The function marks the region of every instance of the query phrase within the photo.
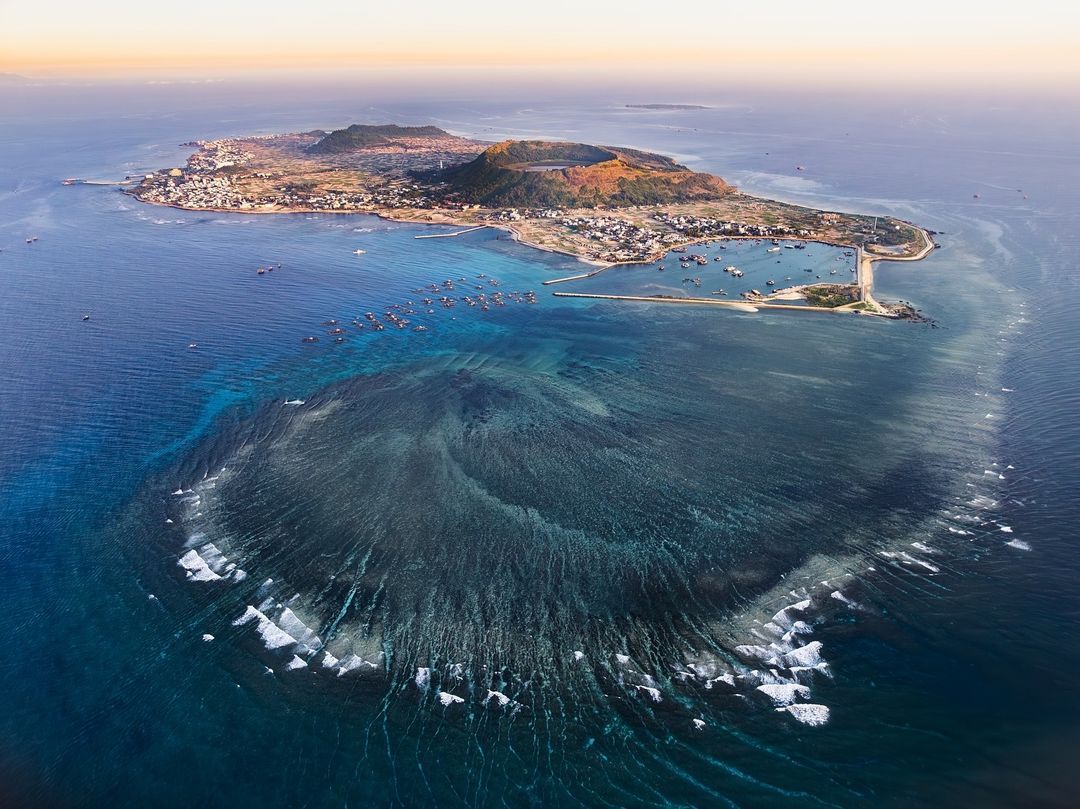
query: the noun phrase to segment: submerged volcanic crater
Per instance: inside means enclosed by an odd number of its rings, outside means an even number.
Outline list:
[[[553,373],[528,374],[510,364],[483,362],[471,367],[414,368],[348,380],[302,402],[272,402],[250,419],[225,426],[181,463],[181,484],[167,499],[180,546],[177,571],[196,589],[231,592],[229,617],[270,669],[299,676],[356,677],[432,693],[446,706],[471,697],[503,706],[527,702],[529,690],[582,677],[594,685],[607,680],[652,703],[665,689],[689,687],[713,697],[746,686],[786,684],[791,703],[806,672],[826,669],[808,638],[812,597],[776,614],[773,645],[739,646],[726,629],[730,613],[829,542],[827,534],[806,529],[818,520],[814,494],[830,485],[822,479],[804,481],[798,500],[778,501],[792,484],[777,473],[782,454],[758,450],[751,465],[735,465],[751,448],[742,433],[703,434],[693,411],[672,412],[672,386],[629,385],[613,370],[569,361]]]

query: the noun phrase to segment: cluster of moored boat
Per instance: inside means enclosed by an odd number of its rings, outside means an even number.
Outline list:
[[[459,301],[469,307],[477,307],[482,311],[487,311],[493,306],[505,306],[509,302],[534,304],[538,301],[534,291],[504,293],[496,289],[490,292],[489,287],[499,287],[499,281],[480,273],[476,279],[485,280],[489,286],[474,284],[478,292],[458,297],[440,293],[456,290],[453,278],[415,289],[416,293],[426,295],[417,302],[412,300],[389,305],[380,317],[369,311],[349,322],[355,331],[383,331],[389,325],[402,331],[412,324],[408,317],[419,314],[434,315],[436,301],[443,309],[453,309]],[[335,319],[323,321],[323,326],[329,327],[327,334],[336,343],[343,343],[352,331],[346,328]],[[301,342],[310,344],[319,342],[319,337],[310,335],[302,338]],[[426,324],[412,325],[413,332],[425,332],[429,330]],[[468,278],[460,277],[458,282],[466,282]]]
[[[708,259],[706,256],[698,254],[689,254],[679,258],[680,266],[684,269],[688,269],[692,261],[700,266],[704,266],[708,264]]]
[[[669,252],[683,254],[678,257],[681,269],[689,269],[691,261],[703,266],[708,264],[708,258],[701,254],[687,253],[685,247],[674,248]],[[805,242],[783,243],[777,238],[770,241],[774,245],[766,250],[770,253],[780,252],[780,248],[796,250],[805,250],[807,246]],[[724,272],[735,278],[741,278],[746,274],[733,264],[724,268]],[[753,289],[739,294],[752,299],[766,297],[762,292]],[[701,287],[701,278],[687,276],[682,279],[682,284],[693,283],[695,287]],[[854,258],[854,253],[848,249],[840,256],[836,257],[838,261]],[[715,289],[711,294],[724,296],[728,294],[723,288]],[[775,279],[768,279],[765,283],[767,287],[776,287],[778,283]],[[723,260],[724,256],[718,255],[713,257],[713,261],[718,262]],[[657,265],[657,270],[663,272],[665,268],[662,263]],[[814,273],[814,269],[806,267],[805,272]],[[852,275],[857,272],[857,268],[849,268]],[[792,283],[792,276],[787,276],[784,280]],[[829,275],[838,275],[838,270],[832,270]],[[821,279],[821,275],[817,274],[814,278]],[[723,250],[725,245],[718,245]],[[711,242],[705,246],[712,247]]]

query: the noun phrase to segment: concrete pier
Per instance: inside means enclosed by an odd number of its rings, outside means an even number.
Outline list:
[[[555,297],[565,297],[636,302],[718,306],[746,312],[755,312],[765,309],[811,312],[870,314],[877,313],[848,309],[803,305],[772,303],[757,300],[751,301],[718,300],[714,299],[621,295],[562,292],[553,292]]]
[[[459,236],[489,227],[489,226],[485,224],[450,233],[425,234],[413,236],[416,239],[449,238]]]

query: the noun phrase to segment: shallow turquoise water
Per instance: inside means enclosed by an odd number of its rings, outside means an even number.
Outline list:
[[[895,213],[944,232],[944,249],[916,265],[878,266],[878,294],[915,301],[939,322],[940,329],[793,313],[748,314],[554,299],[541,282],[577,271],[575,262],[519,247],[492,231],[418,242],[423,229],[357,216],[225,217],[145,207],[107,187],[57,185],[62,176],[112,177],[176,162],[188,137],[325,125],[351,113],[332,102],[254,102],[239,123],[220,99],[97,99],[113,116],[57,94],[5,129],[0,208],[0,333],[6,345],[0,469],[9,658],[4,663],[0,747],[5,789],[23,802],[284,805],[404,804],[731,805],[946,803],[949,795],[1006,805],[1025,795],[1064,805],[1072,775],[1054,765],[1073,749],[1076,591],[1069,576],[1076,436],[1067,419],[1077,364],[1069,310],[1077,251],[1064,226],[1079,208],[1045,163],[1076,171],[1052,134],[1030,143],[985,126],[978,137],[956,109],[952,128],[879,133],[873,119],[848,121],[857,149],[819,117],[810,139],[787,105],[659,115],[585,103],[387,111],[483,136],[559,133],[668,151],[761,192],[828,207]],[[824,247],[766,255],[764,245],[736,243],[721,262],[683,272],[668,259],[663,284],[702,275],[704,291],[730,262],[748,271],[742,282],[847,266]],[[538,303],[426,311],[415,288],[460,277],[456,286],[537,292]],[[757,689],[772,668],[810,689],[797,700],[830,709],[824,726],[801,724]],[[778,609],[809,599],[776,621],[805,619],[799,660],[764,663],[739,647],[781,642],[765,624]],[[428,331],[358,332],[348,321],[410,300]],[[611,270],[572,288],[589,291],[653,290],[660,273],[640,267]],[[246,578],[213,561],[224,580],[189,581],[176,560],[210,541]],[[301,636],[285,609],[320,637],[275,647],[276,631],[259,618],[236,624],[250,606]],[[331,318],[350,330],[342,346],[323,335]]]

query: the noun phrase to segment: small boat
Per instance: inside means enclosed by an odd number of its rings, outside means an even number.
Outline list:
[[[318,342],[319,337],[312,336],[302,337],[302,343],[307,343],[309,344]]]
[[[257,268],[257,273],[258,275],[262,275],[266,272],[265,268],[261,267]]]
[[[284,400],[283,405],[301,405],[305,404],[305,400],[300,399],[296,398],[298,399]]]
[[[357,249],[353,251],[354,256],[355,255],[362,255],[366,253],[366,251],[361,249]]]
[[[81,319],[82,321],[86,321],[90,320],[90,315],[88,314],[84,314]]]
[[[345,338],[340,336],[335,338],[335,343],[343,343],[345,340]]]
[[[424,332],[428,330],[426,326],[422,325],[418,325],[413,328],[414,333],[415,332]]]
[[[769,253],[774,253],[779,252],[781,248],[779,247],[772,247],[767,249],[768,254]]]
[[[193,342],[188,344],[188,349],[194,349],[198,348],[198,344]]]
[[[771,279],[766,281],[766,285],[769,286],[775,286],[775,281]]]

